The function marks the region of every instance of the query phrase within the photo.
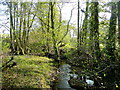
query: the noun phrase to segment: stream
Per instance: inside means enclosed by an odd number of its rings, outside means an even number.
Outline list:
[[[62,64],[64,65],[60,66],[59,70],[60,72],[58,76],[59,80],[59,81],[56,87],[59,88],[68,88],[72,90],[77,90],[72,88],[71,88],[68,82],[69,81],[71,77],[76,78],[78,77],[78,75],[70,73],[71,72],[71,68],[70,70],[71,66],[68,64]]]
[[[68,65],[70,64],[61,64],[63,65],[59,66],[59,72],[57,76],[57,81],[54,85],[54,88],[59,88],[60,90],[65,89],[75,90],[84,89],[93,89],[91,88],[96,89],[98,88],[99,90],[99,87],[104,87],[104,86],[102,83],[100,86],[99,82],[94,80],[95,79],[90,78],[90,76],[86,75],[82,75],[81,73],[73,74],[74,72],[73,73],[73,68],[76,68],[73,66]]]

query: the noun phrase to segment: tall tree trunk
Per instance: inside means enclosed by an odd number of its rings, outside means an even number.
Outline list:
[[[18,45],[19,49],[18,54],[23,54],[22,51],[23,51],[22,44],[22,32],[23,20],[23,15],[20,15],[19,20],[19,27],[18,32],[19,30],[18,35]],[[23,11],[22,6],[23,8],[23,4],[21,2],[20,5],[20,12],[18,13],[22,13]]]
[[[99,26],[98,13],[98,2],[92,2],[91,5],[91,11],[90,24],[90,34],[91,46],[90,44],[91,48],[93,59],[100,59],[100,53],[99,40]]]
[[[78,32],[77,39],[77,47],[78,51],[77,49],[78,53],[79,56],[80,52],[80,27],[79,23],[80,19],[79,17],[80,17],[79,4],[80,3],[79,0],[78,1],[78,16],[77,14],[78,20],[77,18],[78,22],[77,20],[77,27],[78,31],[77,34]]]
[[[50,28],[50,7],[49,5],[48,12],[48,19],[47,23],[48,21],[47,32],[47,36],[49,34]],[[47,37],[47,41],[46,44],[47,48],[47,52],[48,54],[50,50],[49,45],[49,37]]]
[[[109,30],[107,44],[106,48],[107,50],[107,55],[109,56],[108,59],[110,61],[115,60],[115,41],[116,27],[116,23],[117,19],[116,12],[116,4],[112,4],[111,13],[112,11],[110,19]]]
[[[118,7],[118,45],[119,43],[118,47],[119,46],[118,50],[118,54],[120,57],[120,1],[117,3]]]
[[[55,34],[54,29],[55,31],[54,24],[54,16],[55,18],[54,13],[54,3],[56,2],[50,2],[51,12],[51,23],[52,33],[53,45],[54,50],[55,54],[55,60],[58,60],[59,58],[59,56],[58,53],[59,55],[58,50],[56,43],[57,45],[55,38]]]
[[[14,29],[13,26],[13,21],[12,8],[12,3],[11,1],[9,6],[10,10],[10,36],[11,42],[10,47],[12,55],[13,54],[15,50],[14,45],[13,30]]]
[[[94,38],[95,44],[95,52],[94,50],[96,58],[99,60],[101,55],[100,51],[99,42],[99,23],[98,16],[99,18],[98,13],[98,4],[100,3],[96,2],[94,4],[95,8],[94,13],[95,11],[95,16],[94,14],[95,20],[95,24],[94,28],[95,32],[94,30],[95,34]]]
[[[23,32],[22,37],[22,45],[21,43],[22,47],[22,54],[25,54],[26,52],[26,32],[27,28],[26,25],[27,27],[26,14],[26,3],[23,3],[23,16],[24,14],[23,21],[23,30],[22,34]]]
[[[85,17],[83,21],[82,31],[83,30],[82,34],[82,38],[83,42],[82,40],[84,46],[86,46],[87,42],[86,41],[87,36],[88,24],[88,10],[89,2],[86,2],[86,6]]]

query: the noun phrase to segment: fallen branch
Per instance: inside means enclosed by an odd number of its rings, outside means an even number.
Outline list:
[[[1,69],[5,67],[8,66],[8,62],[9,63],[14,59],[13,55],[9,61],[7,61],[4,65],[3,64],[1,68],[0,66],[0,70]]]

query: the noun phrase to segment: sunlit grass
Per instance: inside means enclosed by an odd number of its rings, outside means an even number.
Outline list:
[[[2,73],[2,82],[3,88],[13,87],[16,88],[50,88],[50,82],[52,77],[50,76],[50,73],[54,72],[53,71],[53,63],[51,63],[52,59],[49,59],[45,57],[33,56],[15,56],[13,62],[14,60],[17,64],[17,66],[15,66],[9,69],[5,69]],[[5,60],[6,62],[6,59]]]

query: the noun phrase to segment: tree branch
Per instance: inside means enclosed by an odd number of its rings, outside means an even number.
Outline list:
[[[57,44],[57,45],[62,42],[62,41],[65,37],[67,34],[69,30],[69,24],[71,20],[72,16],[72,13],[75,8],[74,7],[71,11],[70,19],[69,20],[67,24],[67,30],[63,37],[62,38]]]

